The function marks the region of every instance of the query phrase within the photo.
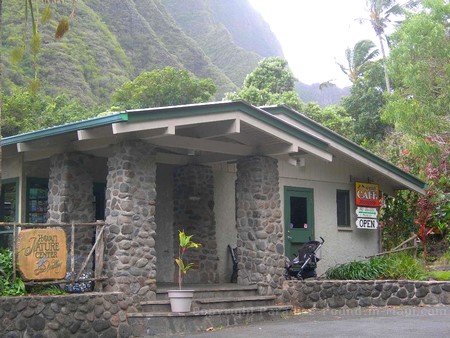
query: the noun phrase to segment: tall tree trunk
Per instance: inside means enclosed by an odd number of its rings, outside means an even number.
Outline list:
[[[386,54],[385,52],[383,40],[381,34],[378,35],[383,61],[383,66],[385,79],[386,89],[386,90],[389,94],[391,91],[389,78],[387,70],[386,59]]]

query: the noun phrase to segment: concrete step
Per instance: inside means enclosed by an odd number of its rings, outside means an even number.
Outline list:
[[[190,290],[194,290],[194,298],[198,299],[201,298],[229,297],[244,297],[248,296],[257,295],[257,285],[248,285],[226,284],[213,284],[207,285],[193,284],[191,285],[184,285],[182,289]],[[156,294],[156,300],[167,300],[168,298],[167,294],[168,290],[178,289],[175,285],[159,286],[158,284]]]
[[[276,298],[276,296],[256,296],[250,295],[252,296],[227,297],[199,298],[194,298],[192,304],[192,310],[197,311],[211,309],[229,309],[260,306],[268,306],[273,305]],[[170,302],[167,298],[163,300],[146,301],[140,303],[142,312],[167,312],[171,311]]]
[[[292,306],[288,305],[273,305],[269,306],[261,306],[223,309],[213,309],[194,311],[186,313],[158,312],[144,312],[128,313],[127,318],[131,328],[133,337],[143,337],[162,336],[200,332],[205,331],[209,328],[244,324],[283,318],[290,314],[292,310]]]

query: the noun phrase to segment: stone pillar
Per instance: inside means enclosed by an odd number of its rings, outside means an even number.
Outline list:
[[[201,248],[189,250],[185,256],[187,261],[194,263],[194,268],[184,277],[184,282],[189,283],[218,283],[218,262],[216,232],[216,228],[214,210],[214,190],[213,173],[210,167],[195,165],[188,165],[175,169],[174,179],[174,250],[178,250],[178,230],[184,230],[187,235],[193,235],[193,240],[202,244]]]
[[[94,204],[95,200],[93,193],[93,179],[91,171],[93,164],[93,158],[87,155],[78,153],[67,153],[51,156],[50,161],[48,203],[48,223],[58,224],[59,223],[89,223],[95,221],[95,208]],[[95,227],[85,226],[75,228],[75,271],[80,269],[92,247],[95,234]],[[92,272],[93,267],[94,257],[91,258],[87,266],[85,272]],[[70,236],[71,232],[70,228],[65,228],[67,235],[67,243],[70,243],[71,238]]]
[[[83,154],[74,153],[53,155],[50,160],[49,186],[48,205],[49,209],[48,220],[49,223],[68,223],[75,222],[82,223],[93,222],[95,217],[94,199],[93,190],[93,180],[91,170],[93,162],[91,157]]]
[[[108,169],[106,199],[105,260],[105,272],[108,278],[105,284],[105,291],[121,291],[130,296],[130,300],[135,304],[142,300],[154,298],[156,286],[156,263],[155,236],[156,232],[155,214],[156,192],[155,187],[156,165],[154,151],[148,144],[137,141],[128,141],[116,146],[112,155],[108,160]]]
[[[238,284],[247,285],[257,283],[260,294],[281,294],[281,285],[283,281],[284,260],[283,229],[280,205],[279,178],[277,160],[267,157],[255,156],[239,160],[237,164],[236,197],[236,213],[238,236],[237,246],[238,264]]]

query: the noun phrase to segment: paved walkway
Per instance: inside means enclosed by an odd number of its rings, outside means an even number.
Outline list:
[[[346,337],[420,338],[424,337],[431,338],[439,338],[450,337],[450,306],[437,306],[433,307],[399,307],[377,308],[365,308],[338,310],[326,310],[303,312],[284,319],[268,322],[225,328],[203,333],[182,336],[195,338],[204,337],[217,337],[248,338],[252,337],[265,338],[299,337],[303,338],[322,337]]]

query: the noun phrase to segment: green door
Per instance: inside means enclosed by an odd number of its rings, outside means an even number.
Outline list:
[[[314,239],[314,216],[313,193],[313,189],[303,188],[285,187],[284,194],[284,214],[285,242],[285,254],[290,258],[297,254],[299,247],[304,243]]]

